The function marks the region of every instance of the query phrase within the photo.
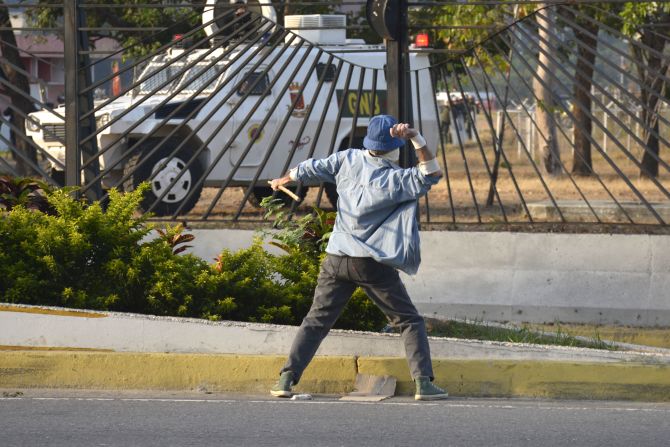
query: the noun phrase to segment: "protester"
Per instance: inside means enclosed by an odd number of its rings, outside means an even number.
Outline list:
[[[416,201],[437,183],[442,173],[437,161],[426,146],[426,141],[416,130],[388,115],[380,115],[371,118],[363,145],[366,150],[350,149],[338,152],[325,159],[310,159],[301,163],[284,177],[270,181],[274,190],[293,181],[335,183],[339,195],[336,221],[326,249],[327,254],[321,266],[312,306],[299,329],[277,383],[271,390],[272,395],[278,397],[292,397],[292,387],[297,384],[321,343],[339,316],[355,289],[360,286],[401,332],[410,371],[416,385],[415,400],[445,399],[448,393],[432,383],[434,377],[425,323],[413,304],[399,276],[397,268],[409,274],[415,274],[420,264],[419,237],[416,215]],[[398,164],[400,147],[405,145],[405,139],[410,139],[416,151],[419,166],[403,169]]]
[[[445,105],[442,109],[440,113],[440,125],[445,144],[451,144],[452,142],[451,135],[449,131],[451,122],[451,111],[449,105]]]

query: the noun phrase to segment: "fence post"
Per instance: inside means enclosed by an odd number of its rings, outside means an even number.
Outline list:
[[[396,40],[386,39],[387,51],[387,92],[389,114],[395,116],[399,122],[413,123],[413,104],[411,92],[411,83],[409,53],[408,7],[407,0],[397,0],[399,12],[399,20]],[[406,167],[413,166],[416,162],[415,155],[411,144],[407,144],[401,152],[401,166]]]
[[[64,54],[65,76],[65,182],[66,186],[79,186],[81,182],[79,171],[81,161],[78,148],[79,135],[78,116],[79,116],[77,95],[78,91],[77,72],[78,63],[77,12],[80,0],[72,0],[64,3]]]
[[[394,116],[400,122],[407,122],[413,124],[410,66],[409,53],[408,4],[407,0],[368,0],[366,5],[368,21],[372,27],[385,41],[387,53],[386,73],[387,89],[387,113]],[[412,166],[417,162],[411,144],[407,144],[401,152],[401,166],[406,167]]]
[[[88,50],[88,35],[80,29],[85,19],[81,5],[81,0],[71,0],[64,3],[64,48],[65,82],[65,182],[67,186],[81,186],[81,172],[82,155],[85,162],[92,158],[97,157],[97,146],[95,138],[84,144],[80,144],[83,138],[95,132],[95,117],[92,113],[85,121],[79,118],[93,109],[93,102],[92,91],[80,95],[80,89],[91,84],[91,71]],[[99,165],[97,158],[85,169],[85,181],[89,181],[99,174]],[[96,184],[87,189],[87,198],[94,200],[102,196],[100,181]]]

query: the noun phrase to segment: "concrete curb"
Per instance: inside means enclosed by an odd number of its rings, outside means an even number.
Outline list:
[[[453,360],[439,359],[434,362],[434,370],[438,383],[447,387],[451,395],[470,397],[509,397],[575,399],[627,400],[637,401],[670,401],[670,368],[666,365],[658,365],[639,363],[604,363],[531,360],[523,361]],[[403,359],[368,358],[359,360],[359,371],[364,374],[380,375],[384,374],[393,375],[399,378],[397,394],[413,394],[413,384],[407,373],[407,367]]]
[[[0,388],[64,388],[122,390],[195,390],[218,392],[238,392],[267,393],[283,364],[286,357],[274,356],[142,353],[89,352],[74,351],[0,351]],[[316,393],[344,393],[352,391],[356,370],[356,359],[352,357],[323,357],[316,359],[304,376],[300,385],[301,389]]]
[[[267,393],[284,361],[285,356],[135,353],[27,350],[1,350],[0,355],[0,388],[63,388],[121,390],[165,390]],[[448,387],[450,395],[472,397],[508,397],[653,401],[670,402],[670,367],[665,364],[643,363],[606,363],[533,360],[512,361],[504,360],[463,360],[435,359],[434,364],[437,384]],[[397,395],[410,395],[413,391],[405,360],[400,358],[328,356],[316,358],[306,372],[296,391],[315,393],[340,394],[351,392],[356,374],[392,375],[398,378]]]
[[[67,388],[123,390],[206,390],[216,392],[266,393],[274,382],[290,348],[297,327],[237,322],[210,322],[202,320],[102,312],[83,312],[70,309],[0,304],[0,388]],[[452,395],[471,397],[524,397],[609,399],[647,401],[670,401],[670,354],[639,351],[606,351],[578,348],[435,338],[430,338],[437,383],[448,388]],[[356,373],[396,376],[398,383],[397,394],[412,394],[413,388],[399,335],[334,330],[320,347],[317,357],[307,370],[297,390],[312,393],[343,394],[352,391]]]
[[[256,355],[287,355],[298,327],[269,324],[195,319],[108,312],[85,312],[62,308],[41,306],[0,304],[0,346],[24,347],[28,349],[52,349],[127,352]],[[651,350],[608,351],[572,347],[430,337],[430,347],[434,358],[461,359],[512,360],[516,361],[539,360],[585,362],[652,362],[670,365],[670,353]],[[316,354],[323,356],[343,356],[395,358],[404,356],[404,348],[399,335],[342,330],[332,330]]]

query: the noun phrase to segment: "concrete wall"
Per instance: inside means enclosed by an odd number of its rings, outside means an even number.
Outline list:
[[[423,262],[419,275],[406,281],[423,313],[499,321],[563,322],[670,326],[670,236],[563,234],[489,233],[424,232],[422,236]]]
[[[670,236],[460,232],[422,231],[422,265],[417,275],[403,278],[416,305],[424,315],[502,321],[597,323],[670,326]],[[254,231],[232,230],[192,230],[196,236],[192,253],[211,261],[222,248],[237,249],[248,246],[253,238]]]

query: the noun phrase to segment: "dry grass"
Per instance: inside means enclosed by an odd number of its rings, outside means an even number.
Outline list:
[[[503,148],[507,159],[501,159],[496,187],[497,194],[491,206],[486,206],[491,186],[490,172],[495,160],[491,134],[480,115],[479,122],[481,148],[475,139],[465,143],[463,149],[452,143],[438,150],[438,158],[448,174],[429,194],[427,200],[421,200],[422,221],[428,221],[426,202],[429,202],[429,218],[431,222],[500,222],[504,220],[500,204],[504,205],[506,217],[509,222],[529,222],[520,197],[528,204],[550,201],[587,201],[591,203],[605,202],[613,204],[613,201],[641,203],[640,195],[649,202],[670,204],[670,173],[662,166],[656,183],[648,179],[640,179],[638,166],[623,151],[609,140],[607,155],[600,154],[596,148],[592,150],[595,175],[587,177],[569,175],[572,165],[572,153],[569,142],[559,133],[562,160],[566,173],[553,177],[543,171],[539,151],[528,153],[511,127],[507,130]],[[244,190],[238,187],[232,187],[225,191],[213,210],[209,220],[231,220],[236,214],[242,199]],[[206,188],[199,203],[188,218],[197,220],[209,206],[218,190],[214,188]],[[243,221],[257,221],[262,219],[262,211],[247,202],[238,218]],[[308,211],[310,206],[315,205],[318,189],[312,187],[299,212]],[[634,160],[641,160],[642,149],[634,143],[630,148]],[[670,147],[661,147],[661,157],[670,162]],[[621,222],[622,216],[606,217],[600,216],[603,221]],[[643,216],[639,222],[654,223],[654,219],[650,216]],[[321,203],[321,207],[328,207],[329,203],[324,194]],[[602,132],[594,131],[594,138],[602,138]],[[596,221],[592,215],[585,220]],[[627,139],[621,138],[621,144],[627,143]],[[520,124],[516,123],[519,129],[523,130]],[[612,165],[622,172],[617,172]]]
[[[426,221],[426,201],[430,205],[430,222],[452,222],[454,215],[456,222],[478,222],[476,203],[483,221],[494,222],[503,220],[499,203],[503,204],[509,222],[524,222],[528,220],[523,208],[520,196],[528,203],[548,201],[552,197],[558,201],[575,200],[582,201],[584,196],[589,202],[600,201],[612,201],[612,197],[621,202],[640,202],[631,187],[622,179],[613,174],[601,174],[600,179],[593,177],[575,177],[571,179],[566,175],[556,178],[544,178],[544,184],[527,161],[512,159],[510,163],[516,186],[508,169],[501,169],[496,187],[499,198],[494,196],[493,206],[486,207],[486,203],[491,184],[490,178],[483,165],[481,156],[475,158],[474,149],[466,149],[467,158],[470,171],[470,179],[466,176],[460,151],[450,148],[447,152],[447,165],[449,169],[448,185],[446,177],[432,189],[427,198],[421,201],[422,220]],[[225,191],[213,209],[210,220],[231,220],[236,213],[244,195],[244,188],[232,187]],[[656,185],[649,180],[634,177],[629,181],[650,202],[667,202],[667,198]],[[210,205],[219,189],[206,187],[197,206],[189,216],[189,220],[199,218]],[[238,219],[245,220],[262,220],[262,211],[247,201]],[[316,203],[318,188],[311,188],[299,210],[307,210]],[[664,173],[659,180],[664,187],[670,189],[670,175]],[[329,203],[324,194],[321,201],[321,207],[328,207]]]

